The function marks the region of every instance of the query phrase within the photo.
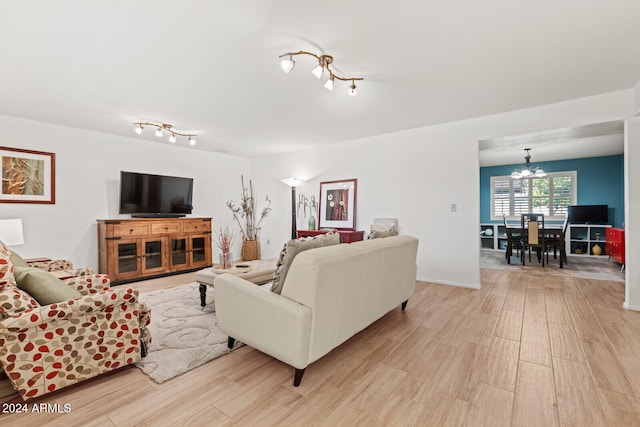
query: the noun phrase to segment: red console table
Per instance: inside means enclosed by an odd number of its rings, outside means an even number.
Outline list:
[[[358,241],[362,241],[364,238],[364,231],[346,230],[338,230],[340,237],[341,243],[350,243]],[[311,237],[326,233],[330,230],[297,230],[297,238],[306,237]]]
[[[624,269],[625,261],[625,230],[621,228],[607,228],[606,233],[606,252],[610,258],[616,261],[621,264]]]

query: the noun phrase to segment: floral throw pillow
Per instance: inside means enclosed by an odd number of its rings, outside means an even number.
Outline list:
[[[0,240],[0,286],[2,286],[13,282],[13,264],[11,260],[11,255],[10,251],[4,243]]]
[[[0,285],[0,318],[4,318],[11,317],[24,311],[33,309],[39,307],[38,303],[26,293],[15,286],[11,284],[7,284],[3,285]]]

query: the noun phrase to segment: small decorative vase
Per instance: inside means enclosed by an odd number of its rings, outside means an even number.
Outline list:
[[[253,240],[244,240],[243,238],[242,251],[241,256],[243,261],[250,261],[259,259],[258,248],[259,248],[257,239]]]
[[[220,267],[218,268],[225,270],[232,268],[232,254],[230,253],[221,253],[219,256],[219,263]]]
[[[592,253],[597,256],[601,255],[602,251],[601,247],[597,244],[592,247]]]
[[[310,216],[308,224],[308,229],[311,230],[315,230],[316,228],[316,220],[314,216]]]

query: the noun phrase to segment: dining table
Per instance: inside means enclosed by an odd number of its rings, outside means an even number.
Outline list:
[[[564,269],[564,262],[566,255],[565,235],[563,231],[563,224],[545,224],[545,227],[539,226],[538,230],[539,234],[544,235],[546,239],[558,241],[559,248],[559,267]],[[506,258],[509,260],[513,250],[512,243],[514,236],[520,236],[525,240],[528,232],[528,227],[516,226],[508,226],[504,229],[507,237]],[[554,247],[554,260],[556,257],[556,252]],[[524,264],[524,253],[522,257]],[[539,253],[537,257],[541,257]]]

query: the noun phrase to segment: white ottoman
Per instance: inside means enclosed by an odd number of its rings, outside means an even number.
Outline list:
[[[243,265],[249,265],[248,271],[244,271],[241,267],[236,270],[239,272],[228,271],[228,273],[233,274],[255,284],[262,284],[271,281],[276,268],[277,259],[262,259],[251,261],[240,261],[234,262],[234,266]],[[214,266],[195,272],[196,281],[200,284],[199,288],[202,308],[206,305],[206,296],[207,286],[214,286],[215,278],[219,275],[224,273],[220,271],[216,272],[217,266]]]

